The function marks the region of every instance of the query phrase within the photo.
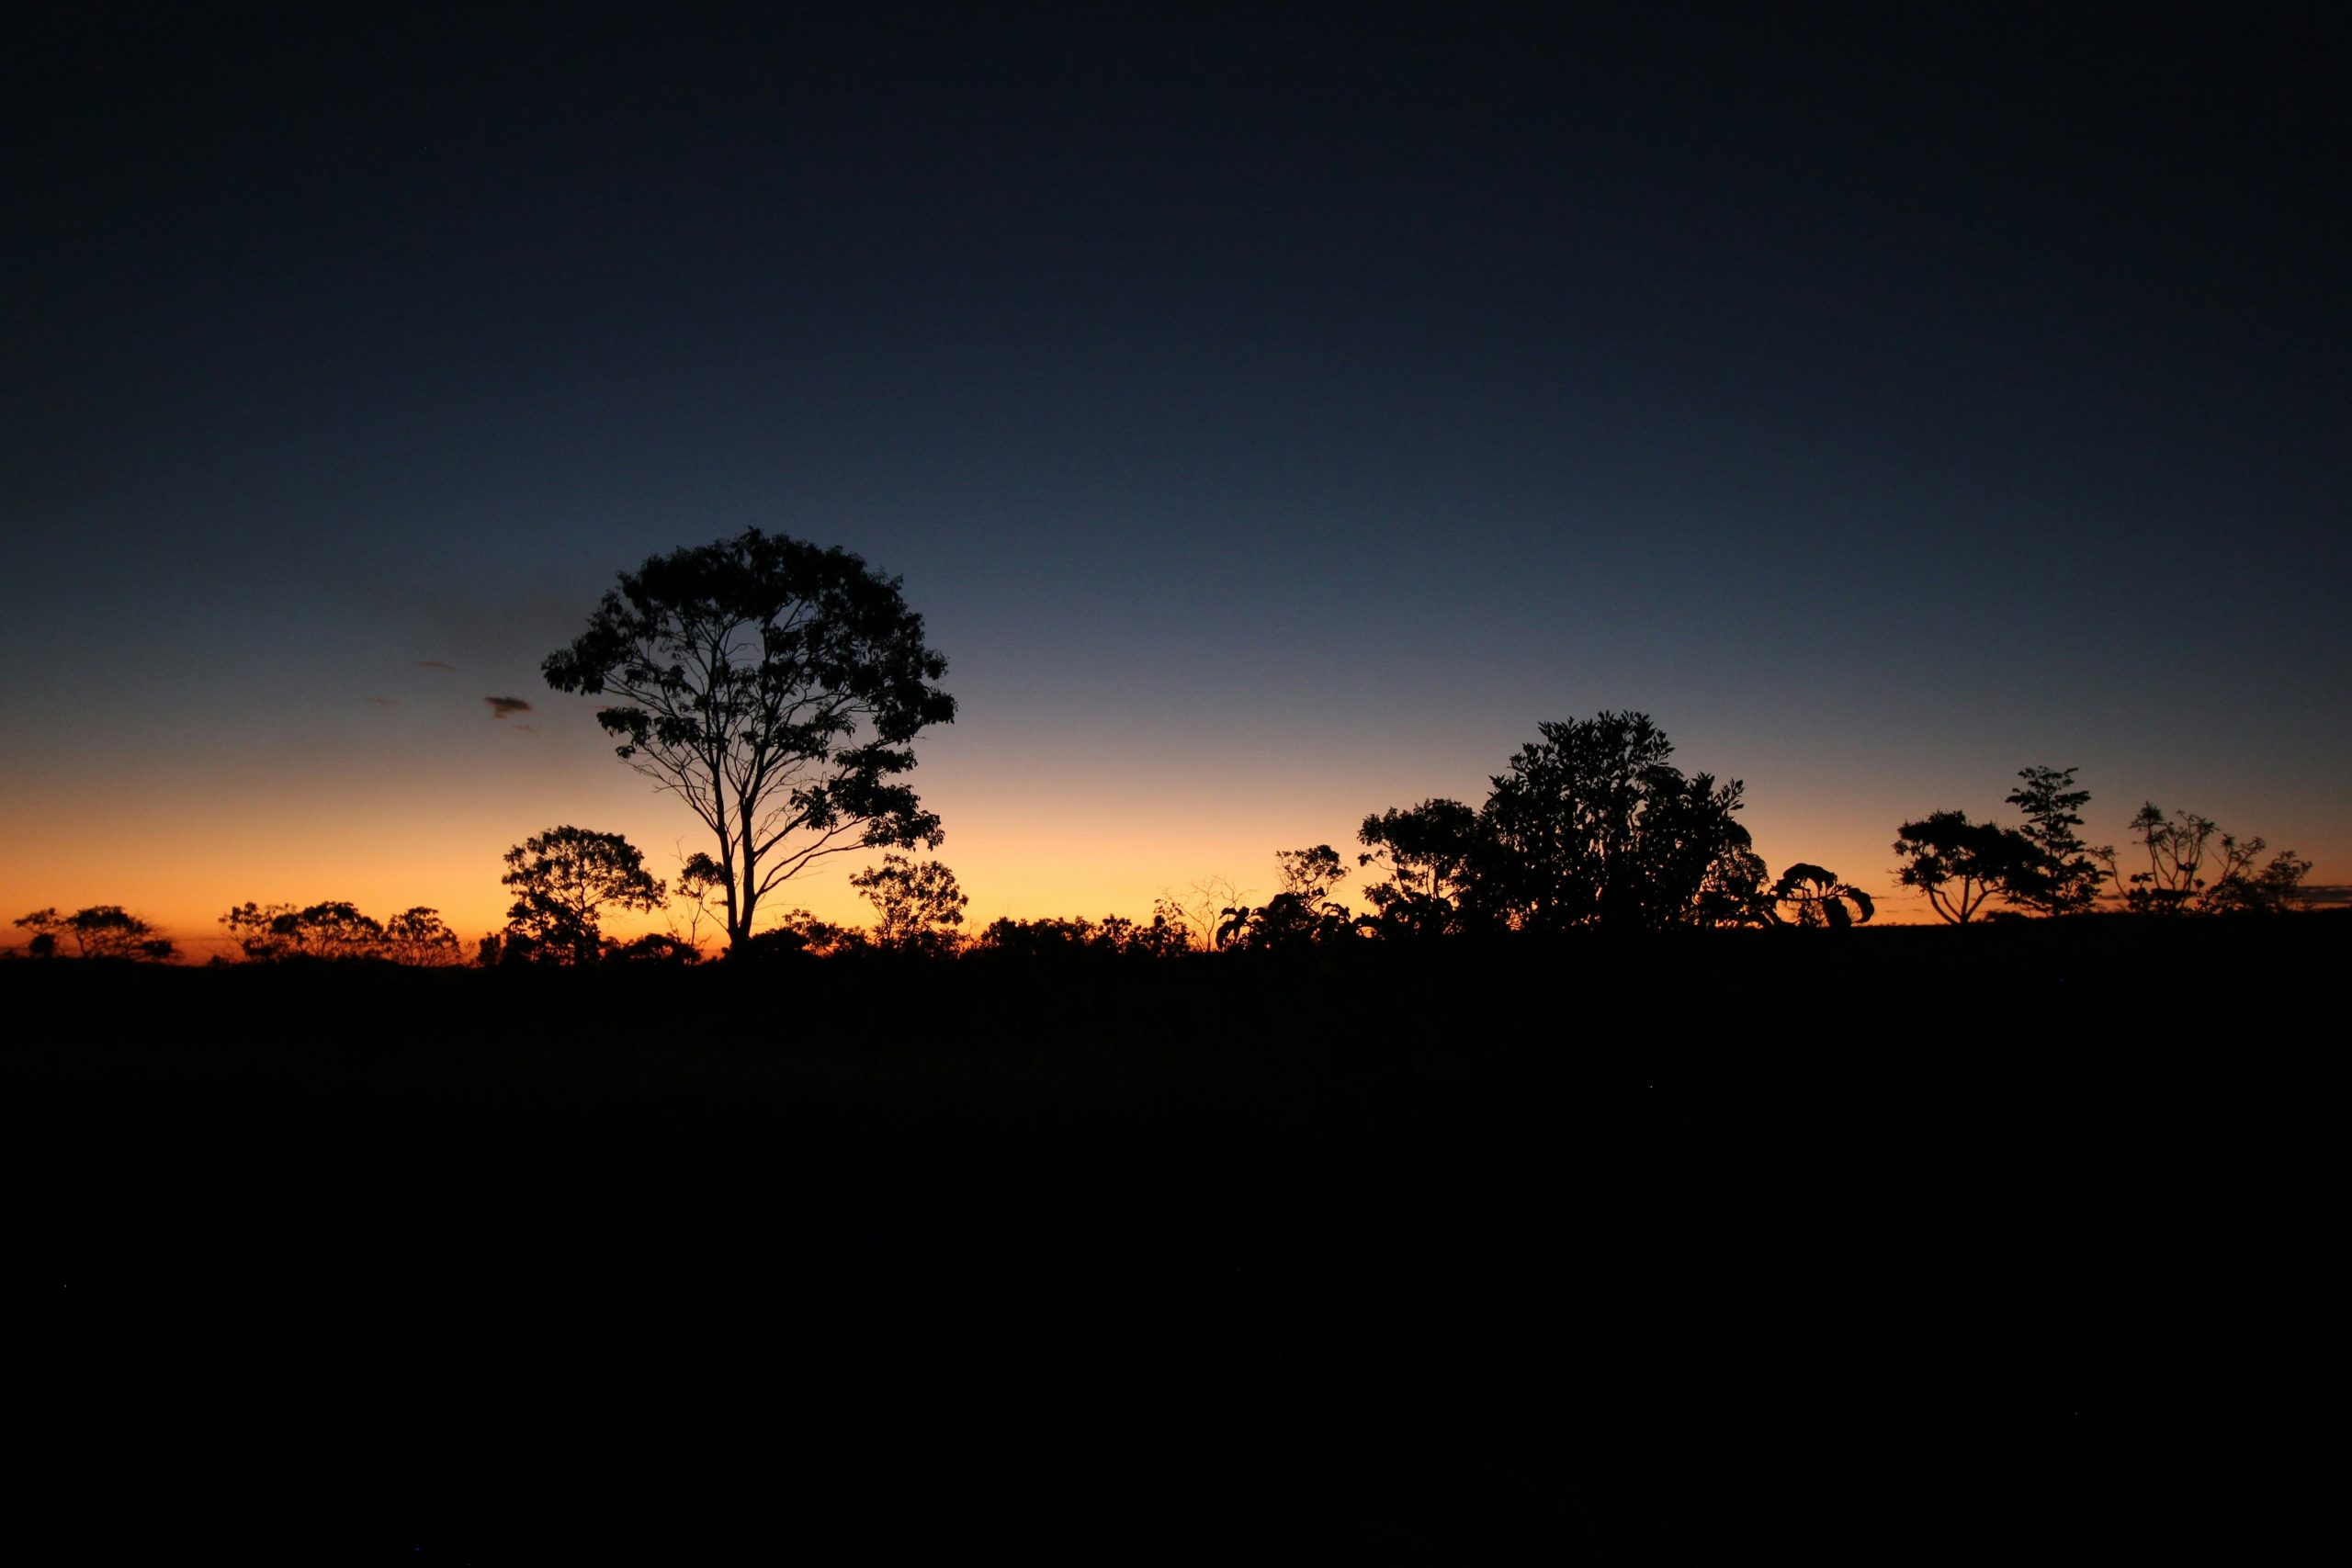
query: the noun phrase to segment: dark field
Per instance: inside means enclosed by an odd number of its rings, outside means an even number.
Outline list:
[[[1260,1543],[1353,1533],[1447,1545],[1545,1526],[1573,1534],[1579,1497],[1699,1494],[1774,1474],[1792,1517],[1831,1504],[1848,1519],[1963,1479],[2006,1499],[2102,1495],[2174,1438],[2189,1444],[2301,1258],[2322,1149],[2301,1131],[2331,1081],[2330,997],[2352,920],[2332,913],[2237,924],[2102,919],[1984,929],[1741,933],[1306,962],[835,963],[692,971],[153,970],[18,961],[0,967],[13,1027],[0,1058],[24,1418],[69,1467],[127,1474],[239,1443],[422,1512],[458,1512],[546,1472],[603,1478],[562,1508],[658,1506],[679,1486],[775,1499],[779,1523],[873,1491],[871,1531],[1104,1531],[1127,1541],[1241,1530]]]

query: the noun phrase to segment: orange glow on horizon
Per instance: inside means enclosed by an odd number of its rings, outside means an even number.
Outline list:
[[[585,708],[548,711],[528,734],[479,722],[447,735],[422,728],[304,774],[265,759],[176,758],[168,791],[119,770],[89,779],[27,764],[6,804],[13,832],[0,859],[0,946],[22,945],[6,922],[34,908],[119,904],[152,921],[198,962],[224,949],[219,916],[239,903],[348,901],[380,920],[417,905],[435,908],[468,945],[503,925],[510,897],[499,882],[506,849],[560,822],[625,834],[655,874],[673,880],[681,857],[707,847],[705,828],[679,801],[616,761]],[[1441,795],[1475,803],[1484,797],[1489,765],[1411,758],[1375,768],[1234,750],[1137,758],[1068,744],[1025,750],[989,742],[960,725],[926,739],[919,786],[949,831],[938,852],[910,852],[948,863],[969,898],[966,930],[976,932],[995,919],[1148,917],[1161,894],[1191,903],[1195,884],[1220,878],[1252,903],[1273,890],[1275,852],[1329,842],[1351,868],[1339,897],[1363,909],[1354,832],[1366,815]],[[1873,805],[1802,797],[1832,775],[1787,771],[1750,776],[1741,819],[1774,872],[1800,860],[1824,865],[1873,894],[1879,925],[1939,923],[1924,899],[1894,886],[1891,843],[1911,785],[1882,783]],[[855,851],[831,857],[767,896],[764,913],[803,908],[836,924],[866,925],[872,910],[845,880],[881,852]],[[2319,842],[2273,837],[2313,860],[2312,885],[2352,882],[2352,842],[2340,831]],[[619,937],[684,927],[684,915],[616,918],[607,929]],[[2120,839],[2121,810],[2099,810],[2085,835]]]
[[[701,848],[699,823],[622,769],[590,773],[574,810],[549,812],[528,789],[481,790],[466,800],[419,804],[383,794],[353,801],[328,818],[282,815],[270,801],[244,812],[187,797],[129,809],[97,795],[50,811],[38,840],[12,846],[0,877],[0,921],[39,908],[119,904],[153,922],[193,962],[232,951],[217,921],[223,911],[246,900],[302,904],[345,898],[380,920],[419,904],[435,908],[467,945],[503,925],[509,896],[499,883],[505,849],[560,819],[626,833],[658,875],[673,878],[680,855]],[[1193,902],[1194,884],[1222,878],[1248,901],[1261,902],[1274,887],[1274,851],[1329,841],[1351,866],[1338,897],[1360,910],[1363,873],[1353,871],[1355,814],[1294,800],[1269,806],[1230,804],[1182,814],[1160,807],[1148,829],[1125,807],[1003,796],[963,786],[927,795],[951,826],[941,850],[914,855],[946,862],[969,897],[966,931],[975,933],[995,919],[1148,917],[1157,896]],[[1939,924],[1923,898],[1894,885],[1890,829],[1858,829],[1827,808],[1747,813],[1759,852],[1775,870],[1799,859],[1827,865],[1875,896],[1878,925]],[[872,912],[845,879],[881,852],[842,854],[767,895],[763,913],[802,908],[835,923],[866,925]],[[676,908],[668,916],[615,918],[606,927],[617,938],[685,927]],[[2317,862],[2312,883],[2336,882],[2341,853]],[[5,930],[0,945],[20,946],[21,932]]]

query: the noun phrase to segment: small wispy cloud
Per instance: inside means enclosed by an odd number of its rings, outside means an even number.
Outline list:
[[[398,705],[398,699],[377,695],[370,695],[363,699],[368,705],[379,707],[392,707]]]
[[[532,705],[527,700],[508,696],[485,696],[482,700],[491,708],[493,718],[503,721],[516,715],[533,713]]]
[[[2314,906],[2330,907],[2352,904],[2352,885],[2332,885],[2321,884],[2302,886],[2300,891],[2305,901]]]
[[[419,668],[451,672],[455,672],[455,666],[437,660],[420,660],[415,661],[415,666]]]

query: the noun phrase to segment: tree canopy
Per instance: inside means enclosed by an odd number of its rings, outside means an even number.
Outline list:
[[[2241,839],[2197,813],[2177,810],[2169,818],[2152,802],[2144,803],[2129,826],[2148,864],[2144,871],[2124,874],[2112,849],[2094,851],[2114,880],[2127,908],[2139,913],[2276,913],[2297,908],[2302,901],[2301,883],[2313,863],[2284,850],[2256,871],[2256,863],[2268,845],[2261,836]]]
[[[1875,902],[1865,889],[1842,881],[1835,872],[1811,863],[1798,863],[1787,867],[1770,890],[1765,909],[1773,923],[1783,922],[1779,908],[1784,905],[1789,910],[1784,922],[1799,927],[1841,930],[1869,922],[1875,915]]]
[[[1896,874],[1900,885],[1923,891],[1935,912],[1948,922],[1959,924],[1972,921],[1995,897],[2023,903],[2041,895],[2048,883],[2048,863],[2042,849],[2021,832],[1992,823],[1972,822],[1963,810],[1936,810],[1925,818],[1900,825],[1894,851],[1904,861]]]
[[[545,677],[557,690],[619,697],[596,714],[622,759],[682,797],[710,830],[717,853],[690,856],[685,873],[721,903],[730,950],[750,940],[763,897],[825,856],[867,847],[936,847],[944,838],[941,823],[902,779],[916,764],[910,743],[923,728],[954,720],[955,700],[937,686],[947,661],[924,645],[922,619],[904,604],[899,579],[881,577],[854,554],[753,529],[735,537],[650,558],[605,595],[582,636],[544,661]]]
[[[1358,865],[1376,867],[1386,874],[1363,887],[1364,897],[1374,907],[1370,925],[1383,936],[1437,936],[1460,930],[1462,906],[1479,833],[1479,814],[1459,801],[1432,797],[1411,808],[1366,815],[1357,837],[1366,850],[1358,856]]]
[[[1602,712],[1592,720],[1539,725],[1541,739],[1513,755],[1508,773],[1494,777],[1472,863],[1471,905],[1484,914],[1521,929],[1542,930],[1589,924],[1642,930],[1702,923],[1713,918],[1708,893],[1734,886],[1745,897],[1762,875],[1747,831],[1733,816],[1741,807],[1742,784],[1702,773],[1687,776],[1668,762],[1672,744],[1644,713]]]
[[[2012,901],[2046,915],[2087,911],[2097,903],[2106,874],[2097,857],[2103,852],[2086,844],[2075,830],[2082,826],[2081,809],[2091,799],[2089,791],[2075,787],[2075,770],[2034,766],[2019,771],[2020,785],[2006,797],[2028,820],[2020,834],[2041,852],[2041,874],[2009,891]]]
[[[951,868],[934,861],[913,863],[902,855],[889,854],[879,866],[870,866],[850,878],[851,886],[862,892],[877,911],[873,943],[885,950],[940,955],[956,951],[968,899],[959,889]]]
[[[503,884],[516,890],[503,950],[513,958],[575,964],[597,960],[602,948],[601,914],[606,908],[649,911],[662,907],[665,886],[644,870],[641,853],[622,836],[561,825],[508,850]]]
[[[381,923],[346,901],[324,901],[308,906],[247,901],[219,917],[219,922],[247,961],[265,963],[308,959],[346,960],[375,959],[413,966],[448,966],[461,961],[460,944],[436,909],[415,906]]]
[[[27,949],[33,957],[53,957],[59,954],[61,936],[72,938],[79,957],[169,962],[178,957],[176,946],[170,939],[159,936],[150,922],[117,905],[85,907],[70,915],[61,915],[54,907],[35,910],[12,923],[33,933]]]

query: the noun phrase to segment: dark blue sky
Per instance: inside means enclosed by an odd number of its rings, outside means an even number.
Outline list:
[[[851,7],[813,21],[767,7],[156,8],[17,6],[6,25],[9,222],[0,259],[1,653],[7,657],[7,896],[30,903],[350,897],[487,908],[503,847],[560,819],[628,829],[661,860],[691,823],[609,759],[586,712],[537,677],[618,569],[753,525],[849,547],[906,581],[965,707],[923,769],[977,913],[1101,912],[1212,872],[1262,883],[1273,849],[1349,836],[1364,813],[1442,793],[1473,799],[1540,721],[1645,708],[1693,767],[1746,778],[1759,850],[1883,883],[1895,821],[1942,805],[1989,814],[2026,764],[2080,765],[2104,839],[2147,796],[2313,854],[2319,880],[2352,881],[2347,378],[2346,22],[2319,8],[1692,8],[1578,21],[1532,7]]]

